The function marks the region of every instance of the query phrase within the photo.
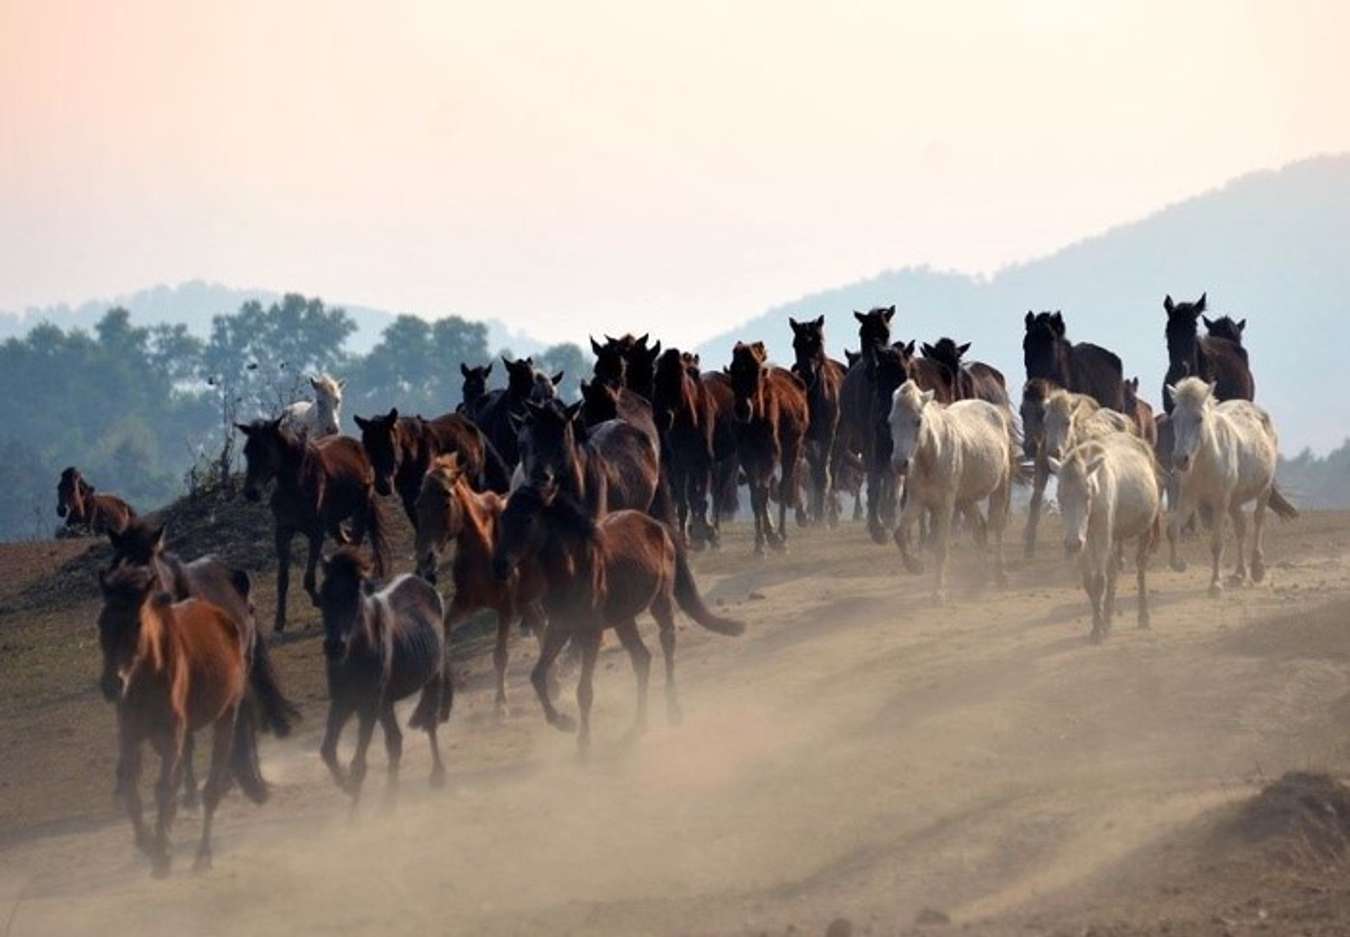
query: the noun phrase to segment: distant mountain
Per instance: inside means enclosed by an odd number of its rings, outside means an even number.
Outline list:
[[[971,355],[1003,369],[1015,394],[1025,375],[1020,351],[1026,310],[1063,309],[1071,339],[1101,343],[1122,355],[1128,375],[1140,375],[1148,399],[1157,406],[1166,365],[1163,296],[1192,299],[1207,290],[1212,316],[1226,314],[1250,320],[1245,334],[1257,381],[1257,400],[1275,415],[1283,451],[1292,454],[1308,446],[1325,453],[1350,436],[1350,406],[1341,383],[1350,367],[1350,253],[1350,154],[1309,159],[1276,171],[1257,172],[1041,258],[1004,269],[988,279],[922,268],[900,269],[784,304],[698,346],[706,367],[726,363],[736,339],[764,339],[777,359],[791,361],[789,315],[799,319],[825,314],[833,353],[858,344],[852,310],[897,303],[894,337],[930,341],[944,334],[973,342]]]
[[[63,328],[91,328],[111,306],[121,306],[129,309],[134,324],[145,325],[169,322],[186,324],[192,333],[204,337],[210,332],[212,318],[219,314],[236,312],[243,303],[253,300],[268,304],[281,298],[281,292],[259,289],[240,289],[194,279],[175,286],[160,285],[112,298],[91,300],[74,307],[64,304],[28,309],[20,313],[0,311],[0,340],[26,333],[34,325],[46,320]],[[347,341],[350,352],[365,354],[376,344],[382,331],[398,313],[336,301],[323,297],[327,305],[343,307],[357,323],[358,331]],[[492,350],[509,349],[517,355],[533,354],[546,346],[522,332],[514,331],[497,319],[483,320],[488,328],[488,345]],[[296,291],[306,292],[302,283]]]

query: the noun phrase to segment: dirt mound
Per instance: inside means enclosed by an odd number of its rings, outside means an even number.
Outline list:
[[[1322,855],[1341,856],[1350,844],[1350,788],[1323,773],[1290,772],[1266,788],[1241,809],[1230,825],[1229,832],[1248,842],[1283,842],[1296,846],[1305,846]]]
[[[186,558],[195,558],[207,553],[214,553],[230,564],[251,571],[271,569],[275,562],[270,508],[265,501],[257,503],[248,502],[239,493],[241,483],[237,480],[231,490],[214,486],[180,499],[149,515],[149,519],[167,524],[168,548]],[[97,597],[97,571],[107,567],[112,557],[112,548],[105,538],[89,538],[90,547],[62,563],[51,575],[39,578],[20,591],[10,605],[11,609],[56,608]]]

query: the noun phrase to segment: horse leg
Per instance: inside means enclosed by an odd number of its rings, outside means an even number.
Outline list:
[[[392,805],[397,795],[403,737],[400,729],[392,702],[386,702],[379,714],[380,723],[383,730],[388,761],[387,772],[386,803]],[[433,724],[437,717],[436,708],[432,712],[431,717]]]
[[[1224,548],[1224,534],[1225,520],[1228,513],[1228,505],[1221,502],[1213,507],[1213,519],[1211,534],[1211,551],[1212,559],[1211,578],[1209,593],[1211,597],[1218,597],[1221,593],[1223,588],[1220,570]]]
[[[1169,557],[1169,564],[1171,569],[1176,572],[1184,572],[1187,568],[1186,562],[1179,557],[1178,548],[1181,528],[1188,518],[1193,515],[1195,508],[1191,498],[1187,498],[1183,490],[1173,510],[1168,525]]]
[[[953,501],[948,497],[935,512],[935,562],[936,568],[933,600],[936,605],[943,605],[946,601],[946,568],[949,550],[950,529],[955,511]]]
[[[801,513],[799,466],[802,460],[801,441],[785,444],[782,448],[780,463],[780,492],[777,548],[781,551],[786,549],[788,537],[786,519],[789,501],[796,513]]]
[[[314,607],[318,607],[319,603],[317,587],[317,566],[322,554],[322,546],[324,535],[321,527],[307,533],[308,544],[306,570],[303,581],[303,588],[309,596]]]
[[[324,737],[320,749],[321,757],[338,787],[346,791],[348,784],[347,776],[337,757],[337,747],[343,728],[355,709],[354,705],[348,700],[337,694],[332,694]]]
[[[587,758],[590,750],[590,717],[593,700],[593,677],[602,633],[593,626],[579,636],[581,643],[581,669],[576,692],[579,719],[578,742],[578,754],[583,760]]]
[[[291,559],[291,546],[295,532],[294,528],[278,526],[275,531],[274,538],[277,557],[276,598],[276,608],[274,622],[274,631],[283,632],[286,624],[286,609],[289,584]]]
[[[1109,632],[1114,616],[1118,575],[1124,564],[1123,553],[1123,543],[1114,543],[1107,548],[1106,591],[1103,616],[1106,629]]]
[[[378,711],[377,705],[369,705],[357,711],[358,727],[358,734],[355,753],[348,771],[348,792],[352,799],[352,807],[353,813],[359,802],[363,784],[367,771],[367,756],[377,719],[382,713]]]
[[[1138,609],[1137,616],[1138,628],[1147,629],[1150,625],[1150,615],[1148,603],[1148,594],[1146,582],[1146,572],[1149,559],[1152,536],[1151,531],[1147,531],[1140,535],[1136,556]]]
[[[510,627],[515,617],[514,610],[509,603],[496,607],[497,623],[496,638],[493,651],[493,657],[496,691],[494,702],[494,716],[499,720],[505,718],[507,712],[506,673],[509,660],[508,642]]]
[[[212,860],[211,836],[214,814],[230,783],[230,764],[236,721],[238,717],[238,707],[232,707],[213,724],[213,741],[207,782],[204,789],[204,806],[202,831],[193,870],[200,871],[210,868]]]
[[[659,626],[660,641],[665,665],[665,684],[668,722],[672,725],[678,725],[682,720],[682,710],[679,702],[675,673],[676,624],[670,599],[667,595],[659,595],[649,610]]]
[[[562,626],[560,622],[551,620],[544,629],[538,659],[531,673],[530,678],[548,723],[562,731],[575,731],[575,723],[571,718],[561,713],[554,707],[549,691],[549,669],[571,636],[570,629]]]
[[[648,689],[651,659],[651,654],[641,639],[634,619],[630,619],[615,627],[616,634],[629,655],[636,679],[637,687],[637,703],[632,735],[646,734],[647,728]]]
[[[874,459],[869,459],[867,466],[867,521],[869,533],[877,544],[883,544],[885,540],[885,533],[881,519],[882,514],[883,486],[882,474]]]
[[[160,775],[156,785],[157,817],[152,856],[152,874],[156,877],[165,877],[169,872],[171,860],[168,838],[176,812],[178,791],[181,781],[181,757],[185,727],[180,724],[172,727],[167,734],[156,739],[155,745],[161,760]]]
[[[139,787],[139,782],[142,764],[142,753],[140,741],[127,724],[125,719],[119,718],[119,756],[116,771],[116,789],[122,800],[133,829],[135,846],[148,856],[152,855],[153,842],[144,823],[143,808]]]
[[[1027,523],[1024,532],[1024,554],[1026,558],[1030,558],[1034,555],[1037,531],[1044,498],[1044,491],[1047,486],[1049,477],[1048,466],[1038,452],[1035,464],[1033,483],[1033,488],[1029,505]]]
[[[1233,527],[1236,545],[1236,567],[1229,581],[1232,586],[1240,586],[1244,584],[1247,576],[1246,561],[1246,519],[1240,504],[1233,502],[1229,508],[1229,514]]]
[[[1082,561],[1082,573],[1084,588],[1089,598],[1092,609],[1093,624],[1089,639],[1098,643],[1105,636],[1105,625],[1102,612],[1102,603],[1104,588],[1104,578],[1098,568],[1098,559],[1085,550]]]
[[[767,493],[759,478],[755,477],[751,479],[749,487],[755,531],[754,555],[762,558],[765,554],[765,547],[766,535],[765,526],[767,522]]]
[[[1004,553],[1004,539],[1011,507],[1011,479],[1008,479],[993,495],[990,500],[987,524],[981,525],[982,534],[981,538],[987,545],[989,532],[993,534],[993,557],[994,581],[997,586],[1005,588],[1008,584]],[[974,517],[979,518],[978,509]]]
[[[194,766],[195,745],[193,733],[188,732],[184,739],[182,762],[182,793],[181,804],[186,809],[196,809],[199,803],[199,799]]]
[[[1253,515],[1253,535],[1251,561],[1251,574],[1253,582],[1259,583],[1265,579],[1266,568],[1264,560],[1263,537],[1266,512],[1271,493],[1269,488],[1256,499]]]
[[[925,509],[916,498],[908,497],[907,498],[897,525],[893,534],[893,538],[901,555],[903,565],[910,574],[918,575],[924,571],[923,563],[911,552],[911,539],[910,534],[915,518],[922,515]]]

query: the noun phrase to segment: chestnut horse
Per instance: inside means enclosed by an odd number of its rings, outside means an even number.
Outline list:
[[[1136,424],[1138,436],[1156,451],[1158,442],[1156,421],[1153,407],[1137,395],[1141,381],[1137,376],[1124,383],[1124,413]]]
[[[720,371],[715,370],[699,374],[704,395],[709,400],[713,416],[713,458],[711,490],[709,545],[715,548],[720,545],[720,521],[734,519],[739,507],[739,490],[738,479],[740,471],[737,443],[736,423],[733,414],[735,399],[729,376]],[[696,363],[699,356],[693,356]]]
[[[493,575],[492,558],[505,499],[494,492],[476,492],[470,484],[458,452],[437,457],[425,475],[417,502],[418,523],[416,540],[417,574],[435,586],[439,556],[452,542],[457,546],[452,568],[453,598],[445,619],[447,633],[473,612],[490,607],[497,615],[497,633],[493,659],[496,678],[496,712],[503,715],[507,704],[505,677],[508,661],[509,626],[518,619],[539,638],[543,635],[543,613],[538,603],[543,591],[542,579],[529,568],[519,569],[503,582]]]
[[[258,767],[256,728],[252,708],[247,699],[249,660],[248,638],[229,614],[205,600],[191,599],[176,603],[159,589],[157,576],[143,567],[123,566],[99,576],[104,602],[97,621],[103,657],[102,692],[117,705],[119,748],[117,786],[133,828],[137,847],[149,857],[155,877],[167,876],[170,868],[169,833],[175,814],[188,737],[194,732],[212,726],[213,740],[208,779],[203,792],[204,806],[202,833],[196,857],[197,869],[209,868],[211,860],[211,831],[215,810],[234,779],[250,799],[261,804],[269,793]],[[152,835],[144,824],[139,788],[142,744],[148,740],[160,756],[161,766],[156,792],[158,818]]]
[[[1240,339],[1242,329],[1235,324],[1226,327],[1221,320],[1212,324],[1206,319],[1206,325],[1219,330],[1203,338],[1197,335],[1197,322],[1202,318],[1207,306],[1207,293],[1194,302],[1174,303],[1169,294],[1165,297],[1163,305],[1168,318],[1165,330],[1169,361],[1163,388],[1163,406],[1166,413],[1172,414],[1174,403],[1167,388],[1180,383],[1185,377],[1195,377],[1207,383],[1215,383],[1215,399],[1219,402],[1238,399],[1252,401],[1255,395],[1255,385],[1246,350],[1231,337],[1235,331]]]
[[[835,526],[838,521],[837,503],[832,496],[832,481],[844,452],[838,438],[841,388],[846,374],[846,367],[825,354],[824,319],[822,315],[813,320],[801,323],[789,317],[789,323],[792,330],[795,361],[792,370],[806,386],[809,415],[809,428],[806,440],[806,458],[810,473],[809,502],[806,515],[811,523]]]
[[[733,409],[739,463],[749,486],[755,521],[755,555],[763,556],[766,543],[775,550],[785,550],[787,540],[786,513],[789,503],[796,507],[799,502],[798,470],[810,425],[806,388],[801,379],[788,370],[768,364],[765,344],[736,342],[728,372],[735,399]],[[780,520],[776,531],[770,516],[768,503],[776,469]]]
[[[713,482],[717,404],[698,372],[698,357],[669,347],[657,359],[653,390],[653,406],[655,421],[663,442],[664,467],[669,477],[676,515],[678,535],[696,549],[717,540],[717,517],[709,518],[709,495]]]
[[[403,739],[394,708],[395,703],[420,691],[421,695],[408,727],[427,731],[433,760],[431,785],[441,787],[445,776],[437,735],[439,725],[448,720],[453,700],[453,689],[447,662],[443,602],[433,586],[419,578],[405,573],[377,591],[370,577],[371,570],[355,550],[343,548],[324,563],[324,580],[318,597],[325,631],[324,645],[330,702],[325,734],[319,752],[337,784],[350,795],[356,807],[366,772],[366,756],[377,719],[383,728],[388,758],[388,799],[396,793]],[[342,730],[352,715],[358,718],[358,740],[350,769],[344,772],[337,759],[337,746]]]
[[[122,530],[136,517],[134,510],[122,499],[114,495],[96,493],[94,486],[87,483],[77,468],[71,466],[62,471],[57,488],[57,513],[59,517],[66,517],[66,528],[84,527],[99,535]]]
[[[674,676],[675,624],[673,609],[675,603],[700,625],[719,634],[738,635],[744,632],[744,624],[718,616],[704,605],[683,550],[678,549],[667,526],[638,511],[620,510],[597,521],[585,505],[551,484],[541,489],[529,483],[514,490],[501,517],[501,529],[494,557],[494,568],[501,578],[533,559],[541,566],[546,583],[544,605],[549,621],[538,660],[530,676],[548,723],[561,730],[573,731],[574,721],[555,710],[548,691],[548,670],[569,639],[578,645],[582,657],[577,693],[579,718],[578,747],[583,758],[589,750],[593,675],[603,631],[612,627],[629,655],[637,680],[637,705],[633,733],[645,732],[647,721],[647,690],[651,656],[637,630],[636,617],[646,610],[657,620],[665,663],[668,718],[674,724],[682,718]]]
[[[374,471],[375,490],[382,496],[397,491],[406,514],[415,530],[417,523],[416,503],[422,479],[433,460],[440,455],[452,452],[460,453],[463,465],[476,489],[504,492],[509,488],[509,473],[499,454],[476,425],[462,414],[448,413],[430,420],[419,417],[401,417],[396,407],[386,414],[369,418],[354,417],[361,434],[361,443]]]
[[[1042,378],[1070,392],[1086,394],[1096,399],[1099,405],[1119,411],[1123,411],[1123,367],[1118,356],[1106,349],[1091,343],[1072,343],[1067,339],[1065,322],[1061,312],[1037,314],[1029,311],[1025,315],[1024,358],[1027,379]]]
[[[275,478],[276,484],[270,499],[277,557],[275,631],[285,630],[292,539],[298,532],[308,539],[308,557],[302,586],[317,605],[316,570],[326,534],[343,544],[349,541],[341,526],[345,520],[353,521],[352,541],[360,543],[369,532],[378,572],[383,576],[388,554],[383,521],[374,486],[374,472],[360,443],[346,436],[331,436],[315,441],[299,439],[280,427],[280,420],[258,420],[248,424],[236,424],[236,428],[247,437],[244,452],[247,468],[243,494],[251,501],[259,501],[264,487]]]

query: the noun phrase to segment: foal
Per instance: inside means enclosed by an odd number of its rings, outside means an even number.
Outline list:
[[[448,720],[454,694],[447,662],[443,602],[433,586],[415,576],[403,574],[378,591],[370,580],[370,569],[356,551],[345,547],[324,563],[324,580],[318,597],[325,630],[324,650],[331,703],[320,754],[338,785],[358,803],[366,770],[367,752],[377,719],[384,731],[388,760],[389,798],[395,794],[402,749],[402,737],[393,704],[420,691],[420,698],[408,726],[428,732],[433,760],[431,786],[440,787],[446,778],[437,738],[438,725]],[[349,771],[344,771],[337,760],[337,744],[344,726],[353,713],[359,718],[357,747]]]
[[[261,804],[269,792],[258,768],[256,730],[251,705],[246,702],[248,662],[246,636],[228,613],[198,598],[176,603],[158,589],[157,578],[147,569],[125,566],[99,576],[104,603],[97,622],[104,663],[100,686],[106,698],[116,702],[119,743],[117,786],[134,830],[136,844],[150,859],[155,877],[167,876],[171,864],[168,837],[175,814],[187,738],[194,732],[211,725],[213,738],[209,775],[204,790],[204,816],[195,867],[205,870],[211,863],[210,835],[214,813],[233,776],[248,797]],[[149,741],[161,758],[161,770],[156,788],[157,820],[153,835],[144,826],[139,789],[142,743]]]
[[[453,541],[457,547],[452,569],[454,596],[444,622],[448,635],[454,626],[479,609],[490,608],[497,614],[497,634],[494,656],[496,680],[496,713],[501,716],[506,710],[505,676],[508,662],[508,638],[511,623],[521,618],[523,626],[542,638],[543,613],[538,603],[543,591],[542,579],[528,566],[516,570],[504,581],[493,576],[492,559],[505,499],[493,492],[476,493],[469,483],[458,453],[438,457],[425,475],[417,502],[416,552],[418,576],[435,585],[439,555]]]
[[[543,601],[550,620],[531,679],[548,722],[562,731],[573,731],[575,723],[555,709],[548,692],[548,671],[569,639],[580,646],[582,663],[577,692],[580,727],[577,744],[583,758],[589,750],[593,675],[603,631],[613,627],[632,662],[637,679],[637,707],[633,732],[644,732],[647,724],[647,690],[651,655],[639,636],[635,618],[646,610],[657,620],[665,663],[668,718],[674,724],[682,718],[674,677],[675,623],[672,609],[675,603],[701,626],[722,635],[740,635],[744,624],[718,616],[704,605],[683,551],[678,549],[667,526],[634,509],[613,512],[596,521],[582,503],[551,485],[541,488],[529,483],[513,491],[501,519],[501,532],[494,555],[494,571],[502,579],[528,561],[539,563],[547,586]]]
[[[136,514],[124,500],[114,495],[96,493],[94,487],[86,482],[77,468],[70,466],[62,471],[57,488],[58,499],[57,510],[58,517],[65,517],[67,528],[85,527],[95,534],[103,534],[122,531],[129,522],[135,519]]]

